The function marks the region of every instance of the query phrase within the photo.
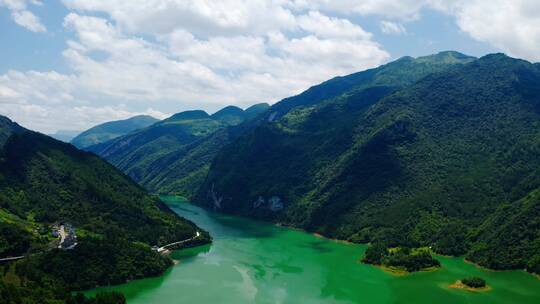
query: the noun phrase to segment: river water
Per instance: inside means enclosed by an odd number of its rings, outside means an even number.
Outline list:
[[[101,288],[88,292],[93,294],[99,291],[116,290],[125,293],[129,304],[185,303],[367,303],[371,304],[384,303],[444,304],[475,303],[540,303],[540,280],[522,271],[510,271],[500,272],[483,270],[465,262],[460,258],[436,257],[441,261],[442,269],[434,272],[418,273],[400,277],[389,274],[378,268],[358,262],[367,247],[324,239],[301,231],[279,227],[263,222],[209,212],[175,197],[162,197],[164,201],[177,213],[210,232],[215,241],[210,245],[174,252],[172,257],[181,261],[161,277],[141,280],[110,288]],[[470,276],[482,276],[492,288],[490,292],[476,293],[446,287],[459,279]]]

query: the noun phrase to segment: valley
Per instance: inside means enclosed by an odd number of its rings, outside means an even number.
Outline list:
[[[289,304],[540,304],[540,0],[361,0],[155,0],[133,1],[87,0],[0,0],[0,304]]]
[[[151,192],[163,195],[182,195],[201,206],[221,212],[254,218],[299,228],[329,237],[388,248],[431,248],[437,254],[463,256],[485,267],[498,270],[525,269],[532,273],[540,273],[540,230],[538,226],[540,215],[540,110],[540,70],[538,65],[502,54],[491,54],[478,58],[451,51],[420,57],[404,57],[375,68],[327,80],[297,95],[286,98],[269,107],[257,105],[245,110],[230,106],[210,115],[200,110],[181,112],[155,124],[110,141],[88,148],[114,165]],[[244,114],[257,107],[259,112],[248,119]],[[405,257],[401,262],[419,257]]]
[[[395,276],[375,267],[359,262],[367,246],[328,240],[297,230],[277,226],[267,223],[208,211],[175,197],[163,197],[164,201],[179,215],[192,221],[210,233],[214,238],[212,245],[173,252],[172,257],[180,262],[161,277],[134,281],[124,285],[94,290],[87,294],[93,295],[100,291],[119,291],[125,294],[129,304],[154,304],[166,302],[172,299],[181,303],[299,303],[397,303],[486,304],[538,303],[540,294],[536,291],[540,285],[540,280],[523,271],[494,272],[477,267],[459,258],[436,256],[443,266],[440,270],[432,272],[421,272],[403,276]],[[486,292],[476,293],[447,287],[455,281],[468,276],[479,276],[485,278],[492,290]]]
[[[188,302],[212,302],[223,296],[224,302],[293,303],[302,300],[312,303],[343,302],[409,303],[413,294],[416,303],[431,303],[439,298],[451,303],[533,303],[539,299],[533,291],[540,282],[531,274],[540,274],[540,170],[540,90],[540,66],[498,53],[477,58],[450,51],[416,58],[405,57],[373,69],[331,79],[272,105],[262,103],[243,109],[230,105],[212,114],[199,110],[182,111],[160,121],[146,115],[102,124],[81,133],[72,142],[81,149],[24,128],[0,115],[0,249],[3,275],[0,279],[0,293],[11,292],[12,299],[72,301],[72,292],[90,290],[78,295],[81,303],[123,303],[124,294],[130,303],[155,303],[180,298]],[[52,240],[49,231],[53,223],[59,240]],[[179,194],[188,198],[193,205],[179,198]],[[196,288],[212,289],[208,294]]]

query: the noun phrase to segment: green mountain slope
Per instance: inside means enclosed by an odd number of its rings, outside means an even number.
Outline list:
[[[245,120],[245,116],[244,112],[245,111],[240,108],[233,106],[228,106],[218,111],[211,116],[213,119],[224,122],[228,125],[236,125],[244,121]]]
[[[177,216],[156,197],[152,196],[111,165],[91,153],[78,150],[70,144],[63,143],[41,134],[25,130],[1,115],[0,135],[7,137],[0,151],[0,258],[23,255],[28,255],[25,259],[13,264],[0,265],[0,289],[18,290],[26,296],[25,300],[38,299],[36,303],[57,303],[49,299],[65,299],[70,291],[102,285],[117,284],[129,280],[161,274],[171,265],[170,259],[160,255],[150,249],[150,245],[161,245],[193,237],[199,229],[192,223]],[[51,235],[52,223],[71,223],[75,228],[79,238],[75,249],[67,251],[56,249],[55,239]],[[205,231],[197,241],[204,243],[209,241],[209,235]]]
[[[174,170],[159,173],[150,181],[142,180],[143,185],[154,191],[179,194],[189,197],[193,196],[204,180],[211,162],[220,150],[240,135],[251,131],[260,125],[266,124],[282,116],[295,107],[312,105],[348,92],[352,93],[363,88],[371,88],[373,94],[387,94],[398,88],[411,83],[429,73],[450,68],[456,64],[461,64],[469,62],[475,58],[454,52],[442,52],[436,55],[417,58],[406,57],[378,68],[333,79],[312,87],[299,95],[284,99],[267,110],[267,105],[261,104],[265,107],[264,112],[260,110],[261,105],[256,105],[249,108],[244,112],[249,113],[253,108],[263,115],[252,115],[253,118],[243,123],[215,133],[200,140],[178,151],[173,152],[162,158],[167,163],[174,163]]]
[[[413,83],[431,73],[442,71],[454,66],[470,62],[476,58],[452,51],[438,52],[438,54],[416,58],[408,57],[404,57],[379,67],[345,76],[334,78],[312,87],[297,96],[286,98],[272,106],[271,110],[267,117],[268,120],[273,120],[281,117],[287,113],[293,108],[301,106],[311,106],[325,100],[331,99],[347,92],[351,93],[369,88],[385,87],[391,89],[396,89]]]
[[[483,265],[499,269],[530,267],[533,272],[540,259],[534,253],[540,240],[540,229],[532,219],[539,216],[534,192],[540,185],[540,72],[539,66],[497,54],[475,60],[453,53],[443,53],[434,56],[415,59],[405,58],[377,69],[355,74],[361,81],[344,95],[320,102],[317,96],[328,96],[324,90],[293,101],[285,100],[269,109],[268,119],[273,114],[272,123],[263,123],[240,136],[220,151],[211,165],[207,178],[195,198],[199,203],[228,212],[252,216],[300,227],[329,236],[360,242],[382,242],[388,246],[432,246],[442,254],[467,254],[470,259]],[[509,235],[506,240],[496,240],[496,232]],[[512,217],[505,216],[506,206],[517,213]]]
[[[99,144],[129,133],[135,130],[144,128],[158,122],[158,120],[150,116],[144,115],[140,115],[128,119],[104,123],[91,128],[74,137],[71,141],[72,144],[81,149],[94,145]]]
[[[209,162],[224,139],[208,141],[207,137],[212,137],[214,133],[239,124],[265,111],[269,106],[265,104],[258,104],[245,110],[235,107],[229,106],[211,115],[201,110],[181,112],[151,126],[102,144],[89,147],[88,150],[94,152],[106,159],[149,190],[160,193],[183,193],[182,189],[190,189],[194,185],[199,185],[206,174]],[[182,176],[181,180],[177,177]]]
[[[6,117],[0,115],[0,148],[4,146],[4,145],[7,140],[12,134],[17,133],[24,131],[24,129],[23,128]]]
[[[540,235],[539,231],[540,223],[540,188],[537,188],[518,200],[504,203],[497,207],[494,213],[477,229],[472,234],[472,239],[477,239],[468,253],[467,258],[492,268],[499,269],[527,269],[528,271],[540,274]]]
[[[104,157],[151,191],[166,194],[179,194],[191,197],[203,182],[211,162],[219,150],[238,136],[255,128],[259,125],[264,125],[284,115],[293,108],[312,105],[348,92],[352,94],[369,87],[375,95],[387,94],[399,88],[412,83],[430,73],[447,69],[459,64],[464,64],[475,59],[457,52],[443,52],[435,55],[417,58],[406,57],[378,68],[365,71],[342,77],[338,77],[311,88],[299,95],[285,99],[269,108],[267,104],[259,104],[246,109],[242,120],[232,120],[228,118],[229,125],[226,129],[221,128],[207,136],[200,137],[186,145],[182,143],[172,143],[160,144],[152,139],[146,139],[136,143],[129,150],[138,150],[137,156],[114,152],[110,153],[104,150],[102,146],[93,147],[89,149]],[[211,116],[214,117],[226,117],[235,114],[240,116],[240,109],[233,107],[228,107]],[[123,146],[123,142],[118,142],[113,146]]]
[[[155,198],[151,197],[141,188],[110,165],[90,153],[79,151],[73,147],[37,133],[24,132],[13,136],[6,142],[2,152],[0,165],[1,181],[0,202],[4,209],[24,219],[30,216],[37,222],[51,223],[56,221],[67,220],[80,228],[96,233],[104,233],[108,225],[113,225],[136,240],[154,244],[182,238],[194,233],[194,226],[176,217],[170,212]]]

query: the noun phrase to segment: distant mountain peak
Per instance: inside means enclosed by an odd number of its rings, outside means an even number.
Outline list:
[[[530,62],[526,60],[511,57],[503,53],[494,53],[483,56],[474,62],[475,66],[483,66],[487,69],[498,69],[502,73],[507,73],[511,71],[515,71],[520,70],[526,66],[529,67],[535,66]]]
[[[157,118],[147,115],[138,115],[127,119],[107,122],[95,126],[79,134],[71,140],[72,144],[79,148],[86,148],[92,145],[98,144],[118,137],[129,133],[135,130],[143,128],[158,122]]]
[[[211,117],[208,113],[202,110],[187,110],[189,111],[185,111],[178,113],[177,113],[166,119],[166,121],[177,120],[184,120],[205,119]]]
[[[156,118],[153,118],[155,117],[149,115],[141,114],[142,115],[137,115],[127,119],[125,120],[130,120],[147,119],[151,119],[156,120]]]
[[[245,109],[244,111],[249,111],[255,109],[265,108],[269,108],[271,106],[268,103],[264,102],[260,103],[258,103],[251,106]]]
[[[245,115],[244,110],[236,106],[229,105],[231,106],[227,106],[211,115],[211,118],[222,122],[228,125],[236,125],[244,121],[245,119]]]
[[[434,55],[435,56],[450,56],[458,58],[475,58],[472,56],[470,56],[457,51],[451,50],[445,50],[447,51],[442,51]]]
[[[427,62],[444,64],[459,63],[465,61],[472,61],[478,58],[471,56],[455,51],[443,51],[436,54],[424,56],[417,57],[414,61],[421,62]]]
[[[219,110],[213,114],[211,116],[214,118],[219,118],[219,117],[224,115],[235,114],[242,115],[244,111],[240,108],[236,106],[230,105]]]
[[[512,62],[519,62],[530,63],[527,61],[522,59],[514,58],[509,56],[504,53],[491,53],[493,54],[488,54],[479,58],[478,63],[493,62],[505,62],[503,61]]]

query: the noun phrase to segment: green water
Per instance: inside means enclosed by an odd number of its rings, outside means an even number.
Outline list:
[[[377,268],[359,263],[366,246],[341,243],[316,237],[307,233],[242,218],[212,213],[172,197],[164,197],[165,201],[180,215],[191,220],[204,229],[208,230],[215,240],[212,245],[175,252],[172,257],[181,261],[162,277],[136,281],[112,288],[103,288],[89,292],[92,294],[101,290],[118,290],[126,295],[130,304],[181,303],[411,303],[419,304],[424,303],[491,303],[540,303],[540,280],[522,271],[500,272],[482,270],[457,258],[438,257],[444,267],[440,271],[428,273],[417,273],[402,277],[390,275]],[[484,293],[477,293],[445,288],[449,284],[466,276],[482,276],[494,290]]]

